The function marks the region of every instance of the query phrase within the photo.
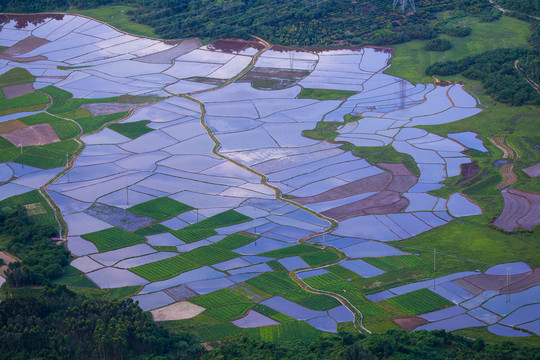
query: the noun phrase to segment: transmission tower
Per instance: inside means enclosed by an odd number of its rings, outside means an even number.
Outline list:
[[[399,4],[401,7],[401,9],[404,14],[405,10],[407,3],[409,3],[414,13],[415,12],[416,12],[414,0],[393,0],[393,7],[396,8]]]

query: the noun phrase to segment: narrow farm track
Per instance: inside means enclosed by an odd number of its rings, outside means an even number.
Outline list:
[[[500,172],[503,177],[503,181],[495,188],[499,190],[500,190],[512,185],[518,181],[518,177],[515,173],[514,170],[514,166],[513,162],[508,164],[504,164],[501,168]]]
[[[337,221],[333,219],[318,213],[297,203],[284,198],[282,192],[279,188],[268,183],[266,176],[242,164],[219,153],[219,149],[221,144],[205,121],[206,113],[206,109],[204,103],[191,96],[201,93],[215,90],[223,87],[235,81],[252,69],[259,56],[265,51],[271,48],[271,44],[259,38],[254,36],[265,45],[264,49],[260,50],[253,58],[249,65],[239,73],[220,86],[180,96],[197,104],[201,111],[201,123],[214,143],[213,154],[223,159],[231,162],[256,175],[261,178],[261,184],[270,188],[275,192],[276,199],[280,200],[314,215],[321,219],[328,221],[331,225],[326,231],[333,231],[337,226]],[[313,288],[296,275],[299,271],[290,271],[289,276],[293,281],[306,291],[314,294],[327,295],[337,300],[351,311],[354,317],[353,325],[358,332],[364,332],[370,334],[372,333],[362,325],[363,315],[347,298],[339,294]],[[348,258],[346,255],[334,248],[328,247],[325,250],[335,252],[338,256],[338,260],[332,263],[321,266],[301,270],[303,271],[320,269],[339,264]],[[323,246],[306,242],[310,238],[322,235],[322,233],[316,233],[302,239],[299,239],[299,243],[319,248],[324,248]]]
[[[492,144],[503,152],[503,159],[509,159],[520,158],[521,156],[517,150],[510,145],[504,136],[495,136],[487,138]],[[514,171],[514,163],[509,163],[503,165],[500,170],[503,180],[495,189],[501,190],[517,182],[518,178]]]

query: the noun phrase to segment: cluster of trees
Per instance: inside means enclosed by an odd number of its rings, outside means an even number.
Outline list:
[[[506,9],[515,11],[534,16],[539,17],[540,15],[540,1],[536,0],[496,0],[495,3]]]
[[[533,49],[515,48],[517,49],[501,49],[490,51],[474,56],[468,56],[456,61],[438,62],[426,68],[426,74],[446,76],[460,74],[469,79],[481,81],[485,89],[495,100],[513,105],[532,104],[540,105],[540,96],[529,83],[525,81],[524,76],[520,70],[516,68],[516,62],[525,69],[525,76],[533,76],[533,80],[538,81],[539,67],[538,59],[540,54],[537,48]]]
[[[57,246],[51,239],[57,233],[54,227],[34,223],[30,217],[26,216],[26,211],[22,206],[15,209],[7,208],[0,209],[0,234],[2,246],[10,253],[18,257],[21,261],[10,263],[6,275],[7,284],[12,287],[17,287],[34,284],[46,285],[53,279],[60,277],[63,272],[63,267],[68,266],[70,253],[64,246]]]
[[[445,51],[451,48],[452,46],[451,42],[449,40],[445,39],[435,39],[427,41],[426,42],[424,46],[424,49],[428,51]]]
[[[509,342],[502,345],[488,345],[482,340],[474,340],[442,331],[425,332],[427,331],[411,332],[391,330],[383,334],[376,334],[368,336],[342,333],[330,338],[321,338],[310,344],[279,342],[281,343],[270,343],[246,339],[227,344],[207,354],[203,359],[212,360],[239,359],[266,360],[288,359],[292,360],[339,359],[347,360],[394,359],[476,359],[480,360],[499,359],[537,359],[539,348],[533,348],[521,347]]]
[[[160,327],[150,320],[133,300],[109,301],[89,300],[72,292],[64,286],[56,286],[37,290],[33,296],[7,298],[0,303],[0,358],[13,360],[37,358],[43,359],[199,359],[204,351],[197,337],[187,333],[174,334]]]

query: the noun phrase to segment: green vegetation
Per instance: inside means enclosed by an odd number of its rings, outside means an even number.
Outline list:
[[[161,197],[134,206],[129,208],[130,211],[150,217],[159,220],[165,220],[173,217],[179,214],[193,209],[192,207],[185,204],[179,202],[168,197]]]
[[[214,244],[217,246],[226,249],[231,250],[245,246],[256,240],[256,238],[236,233],[227,236],[221,240]]]
[[[31,218],[27,216],[27,211],[21,205],[13,209],[2,204],[0,208],[0,246],[21,260],[9,264],[5,275],[7,286],[14,288],[29,285],[38,284],[43,285],[48,284],[52,280],[61,276],[63,272],[62,268],[68,265],[70,252],[62,246],[58,246],[50,239],[57,234],[55,227],[47,225],[42,225],[34,223]]]
[[[50,226],[56,229],[58,224],[54,216],[54,212],[53,211],[46,201],[43,196],[41,196],[38,190],[34,190],[18,195],[16,195],[0,201],[0,209],[14,209],[21,205],[26,210],[26,216],[30,219],[32,223]]]
[[[33,92],[28,94],[9,99],[4,98],[4,97],[0,92],[0,116],[2,116],[20,112],[26,112],[43,110],[49,102],[49,98],[45,95],[38,92]]]
[[[45,169],[62,166],[66,165],[66,153],[70,157],[77,151],[79,146],[77,142],[73,140],[66,140],[62,141],[38,146],[23,147],[23,154],[15,158],[14,161],[23,164]],[[19,149],[19,155],[20,153],[20,147]]]
[[[209,265],[218,263],[229,260],[235,258],[240,255],[229,250],[223,249],[213,245],[205,246],[195,249],[184,254],[186,258],[198,263],[201,265]]]
[[[134,273],[150,281],[159,281],[171,278],[182,273],[199,267],[196,263],[180,255],[173,257],[129,269]]]
[[[378,147],[359,147],[348,144],[341,147],[347,150],[351,149],[353,155],[358,156],[365,159],[371,163],[375,164],[380,162],[385,163],[402,163],[414,174],[418,176],[420,175],[420,171],[414,159],[410,155],[398,152],[390,145]]]
[[[150,123],[150,120],[142,120],[137,122],[125,123],[120,123],[112,124],[108,127],[112,130],[131,139],[134,139],[147,133],[153,131],[153,129],[148,128],[146,125]]]
[[[330,100],[334,100],[345,99],[351,96],[356,94],[357,92],[353,91],[339,90],[315,89],[309,88],[302,88],[301,92],[298,94],[297,98],[302,99]]]
[[[28,126],[41,124],[50,124],[52,128],[61,140],[71,139],[77,136],[80,132],[79,126],[73,122],[67,121],[50,115],[46,113],[39,113],[32,115],[28,116],[18,119],[23,123]]]
[[[82,235],[81,237],[95,244],[99,251],[102,252],[119,249],[124,247],[146,242],[144,238],[138,235],[128,232],[116,227],[106,229],[95,232]]]
[[[133,232],[136,234],[142,236],[147,236],[168,232],[172,230],[162,224],[156,223],[145,227],[143,227]]]
[[[449,50],[452,46],[452,43],[447,39],[433,39],[425,42],[424,49],[427,51],[436,51],[440,52]]]
[[[192,229],[187,227],[182,229],[171,231],[169,232],[181,240],[187,243],[192,243],[197,241],[202,240],[211,236],[217,235],[216,231],[212,229]]]
[[[229,210],[207,218],[203,220],[196,223],[190,225],[183,229],[213,229],[217,228],[230,226],[242,223],[253,220],[253,219],[234,210]]]
[[[391,256],[389,257],[367,258],[363,259],[365,261],[370,264],[375,266],[385,271],[390,271],[402,268],[404,267],[404,264],[394,257]]]
[[[454,304],[437,294],[427,289],[421,289],[415,291],[388,299],[381,302],[381,306],[388,305],[395,308],[399,311],[408,316],[417,315],[430,312],[448,307],[454,305]]]
[[[14,68],[0,75],[0,88],[6,86],[27,83],[34,83],[36,78],[36,77],[31,74],[28,70],[21,68]]]
[[[211,308],[224,307],[231,304],[249,304],[253,302],[235,292],[229,289],[223,289],[214,292],[189,299],[189,301],[200,306],[207,308]]]
[[[392,62],[392,66],[384,72],[387,74],[405,78],[413,83],[433,81],[431,77],[425,75],[425,69],[438,61],[455,61],[467,55],[474,55],[493,50],[507,46],[512,47],[523,47],[528,45],[526,40],[530,33],[527,22],[508,17],[503,17],[498,20],[491,22],[478,22],[470,18],[463,19],[462,23],[468,24],[472,30],[469,36],[457,38],[439,34],[439,38],[451,41],[453,47],[443,52],[432,52],[424,50],[424,41],[417,40],[394,46]]]

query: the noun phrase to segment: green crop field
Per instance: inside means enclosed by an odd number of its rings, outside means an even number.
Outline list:
[[[320,334],[322,333],[303,321],[294,321],[279,325],[276,325],[259,328],[245,329],[245,331],[248,336],[271,342],[276,341],[291,341],[289,342],[299,341],[310,342],[316,339]]]
[[[36,78],[36,77],[31,74],[28,70],[21,68],[14,68],[0,75],[0,87],[19,84],[30,83],[34,83]]]
[[[29,126],[34,125],[49,123],[51,123],[60,120],[60,119],[56,117],[46,113],[42,112],[37,114],[27,116],[19,118],[18,120],[24,124]]]
[[[134,273],[150,281],[159,281],[171,278],[182,273],[199,267],[196,263],[180,255],[177,256],[147,264],[129,269]]]
[[[247,245],[252,242],[256,240],[254,238],[236,233],[235,233],[225,237],[225,238],[215,243],[215,245],[225,249],[232,250]]]
[[[20,205],[24,206],[27,210],[27,214],[35,221],[40,224],[50,225],[56,228],[58,224],[54,216],[53,210],[50,207],[44,198],[40,194],[38,190],[32,190],[32,191],[18,195],[13,196],[0,201],[0,208],[7,207],[13,208]]]
[[[81,237],[95,244],[99,251],[102,252],[119,249],[124,247],[141,243],[145,243],[145,239],[142,237],[115,227],[94,232],[82,235]]]
[[[332,297],[325,295],[312,295],[309,297],[305,298],[298,301],[298,304],[311,309],[316,310],[328,310],[336,307],[342,305],[339,301]]]
[[[167,197],[162,197],[141,203],[137,205],[130,207],[129,210],[135,213],[141,214],[158,220],[163,220],[171,218],[179,214],[193,209],[192,207]]]
[[[319,266],[336,262],[339,258],[338,254],[333,251],[329,250],[321,250],[317,248],[313,247],[314,252],[310,253],[299,256],[312,267]]]
[[[248,280],[247,283],[256,287],[269,294],[282,296],[292,301],[297,301],[309,296],[310,294],[303,290],[294,282],[290,279],[287,272],[274,272],[272,273],[266,273],[259,275],[256,277]]]
[[[248,303],[246,304],[230,304],[223,306],[210,309],[206,311],[206,314],[214,318],[224,320],[234,320],[239,318],[243,316],[253,307],[254,303]]]
[[[470,35],[462,38],[458,38],[440,34],[439,38],[449,40],[452,44],[452,48],[443,52],[426,51],[424,47],[425,41],[415,40],[394,46],[394,56],[391,61],[392,66],[384,72],[391,75],[405,78],[413,83],[424,82],[431,82],[432,78],[425,75],[424,70],[430,65],[438,61],[456,60],[465,56],[479,54],[483,52],[507,46],[512,47],[527,46],[527,38],[530,34],[529,26],[526,22],[510,17],[504,16],[494,22],[477,22],[470,24],[472,31]]]
[[[206,246],[195,249],[184,254],[185,257],[201,265],[209,265],[218,263],[239,257],[240,255],[236,253],[229,250],[219,248],[213,245],[209,245],[211,246]]]
[[[53,129],[60,139],[60,140],[64,140],[72,138],[77,136],[80,132],[80,128],[74,123],[69,121],[63,120],[55,121],[50,124]]]
[[[283,271],[287,269],[280,263],[276,260],[272,260],[266,263],[275,271]]]
[[[345,279],[351,278],[352,279],[359,278],[360,276],[352,271],[340,265],[334,265],[326,268],[326,271],[327,270]]]
[[[242,223],[249,221],[253,219],[234,210],[228,210],[218,214],[205,219],[196,223],[190,225],[184,229],[188,230],[195,229],[212,229],[234,225]]]
[[[303,88],[298,95],[298,99],[305,99],[328,100],[336,100],[346,98],[356,94],[357,92],[353,91],[341,90],[314,89],[309,88]]]
[[[118,112],[118,113],[96,116],[88,116],[74,119],[82,126],[84,132],[87,133],[92,132],[99,129],[104,125],[108,123],[123,119],[128,116],[129,112]]]
[[[366,258],[362,259],[366,262],[372,265],[385,271],[390,271],[402,268],[404,267],[404,264],[399,261],[399,260],[392,256],[387,256],[389,257]]]
[[[6,149],[15,147],[15,145],[6,139],[4,137],[0,136],[0,149]]]
[[[148,128],[146,125],[150,123],[150,120],[142,120],[137,122],[125,123],[116,123],[109,126],[110,129],[118,133],[131,139],[134,139],[147,133],[153,131],[153,129]]]
[[[188,300],[197,305],[204,307],[208,309],[213,308],[217,308],[233,304],[252,304],[252,302],[247,298],[230,289],[223,289],[211,293],[195,297]]]
[[[316,248],[312,246],[303,244],[300,244],[292,246],[286,248],[275,250],[270,251],[260,254],[261,256],[265,256],[277,258],[296,256],[302,255],[315,252]]]
[[[161,224],[157,223],[144,227],[143,227],[133,232],[136,234],[142,236],[146,236],[158,234],[172,231],[171,229]]]
[[[187,227],[182,229],[171,231],[169,232],[181,240],[187,243],[191,243],[207,238],[211,236],[217,235],[216,231],[212,229],[188,229]]]
[[[430,265],[434,264],[431,261],[421,257],[414,255],[397,255],[399,256],[395,256],[395,258],[407,267],[412,268],[420,266]]]
[[[72,97],[73,95],[69,92],[56,87],[55,87],[51,85],[40,89],[40,91],[45,93],[49,95],[55,100],[68,99]]]
[[[325,287],[327,285],[332,284],[343,281],[344,279],[337,275],[332,273],[326,273],[328,274],[319,275],[311,277],[304,279],[304,282],[309,285],[317,289],[321,289]]]
[[[381,304],[386,303],[399,310],[409,316],[413,316],[445,308],[455,304],[437,294],[427,289],[421,289],[405,294],[401,295],[382,301]]]
[[[45,109],[49,102],[49,98],[45,95],[37,92],[33,92],[28,94],[9,99],[5,99],[0,92],[0,116],[23,112],[37,111]]]
[[[37,146],[23,147],[23,155],[19,156],[14,160],[19,163],[45,169],[62,166],[66,165],[66,153],[70,156],[78,149],[78,143],[73,140],[65,140],[59,142]]]
[[[243,330],[229,322],[224,322],[214,325],[204,326],[198,329],[197,330],[203,339],[207,341],[213,341],[225,338],[234,337],[232,336],[238,335],[242,333]]]

